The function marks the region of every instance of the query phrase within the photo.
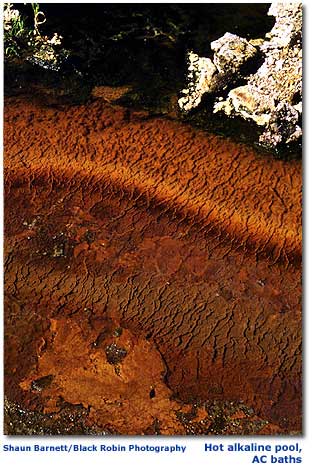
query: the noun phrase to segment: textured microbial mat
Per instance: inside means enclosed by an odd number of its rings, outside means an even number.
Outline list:
[[[299,433],[301,425],[301,162],[296,160],[284,162],[256,152],[249,146],[193,128],[187,124],[114,105],[101,97],[95,97],[84,105],[53,105],[23,95],[6,98],[4,111],[5,189],[5,432],[12,434],[251,434]]]

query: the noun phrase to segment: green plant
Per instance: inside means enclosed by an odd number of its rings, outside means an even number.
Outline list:
[[[62,37],[55,33],[52,38],[46,36],[42,36],[39,29],[40,25],[46,22],[45,14],[41,11],[38,3],[31,3],[31,18],[26,19],[32,22],[32,26],[26,26],[26,21],[22,16],[18,10],[13,8],[13,4],[8,3],[4,5],[4,55],[6,59],[12,59],[16,58],[23,59],[55,68],[57,59],[54,49],[55,46],[60,46]]]
[[[31,4],[32,8],[34,17],[34,34],[38,36],[41,36],[39,29],[39,25],[40,25],[46,22],[46,18],[43,12],[41,11],[38,3],[33,3]]]
[[[18,10],[12,8],[13,4],[8,3],[4,5],[4,52],[6,57],[18,56],[20,51],[21,43],[25,35],[26,31],[24,20],[21,16]]]

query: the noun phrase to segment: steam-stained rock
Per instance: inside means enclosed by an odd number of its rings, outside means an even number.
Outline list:
[[[229,115],[238,115],[254,121],[261,126],[265,126],[265,130],[260,137],[260,142],[268,146],[275,147],[281,143],[289,143],[300,138],[302,132],[299,124],[302,110],[300,104],[302,97],[302,50],[301,45],[302,9],[299,3],[287,4],[273,3],[268,13],[276,17],[276,24],[267,36],[267,40],[260,47],[265,57],[264,62],[255,74],[251,76],[246,86],[235,89],[229,92],[227,99],[223,102],[217,103],[214,108],[215,112],[222,111]]]
[[[210,58],[200,57],[193,52],[188,52],[188,60],[189,64],[188,71],[188,88],[181,91],[184,95],[179,101],[179,105],[180,109],[187,112],[198,106],[201,101],[202,97],[205,93],[215,93],[226,88],[229,83],[240,78],[240,71],[245,64],[257,55],[257,49],[250,44],[246,39],[243,39],[236,35],[227,32],[223,37],[211,43],[211,49],[214,51],[213,62]]]
[[[257,49],[253,46],[245,39],[239,37],[239,36],[229,33],[227,33],[219,39],[211,43],[211,49],[215,52],[213,60],[215,65],[217,68],[219,73],[229,73],[234,74],[240,70],[240,69],[246,62],[257,54]]]
[[[183,98],[179,100],[180,110],[187,111],[197,106],[201,99],[193,99],[193,92],[194,86],[198,97],[207,92],[215,95],[214,112],[222,112],[229,116],[239,116],[252,121],[265,129],[259,140],[262,144],[272,147],[298,140],[301,136],[302,132],[300,124],[302,109],[302,7],[300,3],[272,3],[267,15],[276,16],[275,25],[267,35],[264,41],[258,40],[249,41],[228,33],[210,45],[214,52],[213,63],[218,70],[210,81],[210,86],[200,87],[200,80],[191,83],[187,100]],[[244,76],[244,67],[249,60],[257,55],[257,49],[263,56],[263,61],[261,65],[253,74]],[[216,97],[217,93],[227,88],[231,88],[225,100],[221,97]],[[196,64],[197,68],[204,63],[204,59],[199,57]],[[238,78],[245,80],[240,87],[235,87]],[[201,76],[201,71],[197,70],[195,77]]]
[[[215,90],[213,84],[214,83],[213,79],[217,73],[217,69],[213,62],[208,58],[200,57],[192,51],[188,53],[188,60],[189,64],[188,69],[188,75],[189,83],[188,88],[182,90],[183,97],[180,98],[178,102],[179,106],[182,110],[187,112],[196,107],[200,104],[202,97],[205,93],[212,92]]]

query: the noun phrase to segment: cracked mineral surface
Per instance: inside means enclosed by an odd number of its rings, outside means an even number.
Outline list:
[[[21,95],[6,99],[4,112],[5,186],[5,358],[6,432],[12,434],[60,434],[77,433],[122,434],[211,434],[292,433],[301,430],[301,161],[280,161],[256,152],[249,147],[166,118],[148,117],[97,98],[84,105],[49,105],[34,96]]]

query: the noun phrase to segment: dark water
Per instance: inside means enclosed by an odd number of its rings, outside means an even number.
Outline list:
[[[136,84],[141,90],[146,100],[155,101],[156,94],[164,96],[171,90],[180,90],[184,83],[185,63],[185,54],[188,49],[193,49],[197,54],[210,55],[210,42],[228,31],[247,37],[261,37],[272,28],[273,20],[265,14],[270,4],[172,4],[45,4],[39,6],[46,16],[47,20],[40,28],[41,34],[50,36],[56,32],[63,36],[63,47],[70,51],[70,57],[62,73],[67,75],[78,71],[80,80],[85,84],[96,85],[111,85]],[[25,6],[19,4],[17,7],[26,18],[26,22],[31,27],[32,11],[29,4]],[[43,79],[45,74],[42,70],[34,69],[32,79]]]
[[[198,54],[207,56],[211,54],[210,43],[228,31],[249,38],[263,37],[271,28],[274,23],[273,18],[266,15],[269,4],[258,4],[123,4],[119,5],[113,4],[46,4],[41,7],[48,21],[42,26],[42,32],[48,34],[57,32],[64,37],[64,47],[70,49],[72,63],[95,84],[119,85],[133,81],[152,88],[161,85],[168,88],[173,88],[180,85],[184,78],[185,51],[191,48]]]

